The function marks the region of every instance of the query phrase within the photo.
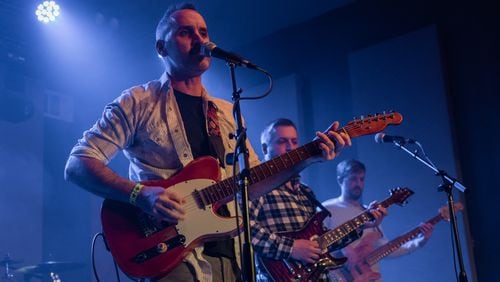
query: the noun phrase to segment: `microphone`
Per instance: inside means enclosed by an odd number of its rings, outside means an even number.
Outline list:
[[[374,138],[376,143],[389,143],[408,144],[414,144],[416,141],[412,139],[403,137],[401,136],[396,136],[388,135],[382,132],[381,133],[377,133]]]
[[[220,48],[215,44],[211,42],[202,43],[200,47],[200,51],[201,55],[208,57],[213,57],[221,59],[234,64],[252,69],[261,70],[258,66],[243,58],[239,55],[228,51],[226,51]]]

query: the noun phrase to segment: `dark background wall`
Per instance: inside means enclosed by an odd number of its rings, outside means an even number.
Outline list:
[[[347,117],[361,114],[352,111],[351,90],[348,62],[348,53],[412,32],[430,25],[436,26],[439,45],[439,58],[442,69],[451,131],[453,139],[451,144],[442,144],[453,148],[458,176],[470,189],[464,194],[458,195],[467,203],[467,213],[471,236],[469,243],[475,258],[479,281],[486,281],[494,277],[493,269],[496,261],[490,256],[499,249],[499,244],[489,237],[498,231],[498,218],[494,217],[491,210],[498,198],[498,180],[492,176],[499,167],[497,140],[498,134],[493,122],[498,118],[497,102],[498,98],[498,47],[499,39],[497,14],[494,8],[483,2],[470,5],[437,1],[359,1],[353,4],[336,10],[303,24],[283,30],[241,49],[243,54],[253,52],[256,62],[264,62],[273,67],[273,73],[277,76],[290,70],[297,70],[309,86],[304,92],[311,100],[313,114],[309,116],[311,124],[316,124],[310,130],[317,129],[319,119],[324,126],[328,121],[318,109],[334,112],[337,117]],[[428,93],[421,93],[431,106],[436,100]],[[429,113],[425,108],[420,110],[423,119]],[[335,98],[332,106],[332,92]],[[277,53],[286,55],[267,55]]]
[[[465,4],[449,1],[378,1],[341,2],[335,9],[303,22],[299,22],[244,44],[234,42],[223,26],[212,29],[212,39],[246,56],[270,71],[279,83],[270,98],[277,112],[256,112],[248,105],[247,120],[255,119],[255,126],[248,125],[255,136],[268,117],[288,114],[300,124],[302,142],[311,139],[315,130],[323,130],[335,119],[347,124],[351,117],[380,111],[392,106],[404,114],[405,120],[401,126],[387,129],[387,133],[419,138],[434,161],[469,188],[465,194],[455,192],[456,200],[465,201],[466,211],[459,216],[460,230],[470,280],[490,281],[496,276],[495,267],[499,244],[493,239],[499,227],[495,206],[500,193],[495,173],[499,169],[496,124],[498,118],[499,54],[498,9],[485,1]],[[0,173],[4,198],[0,197],[1,227],[7,226],[0,237],[0,255],[7,253],[29,265],[48,259],[85,262],[86,268],[63,273],[61,278],[71,281],[87,281],[91,279],[89,249],[93,233],[100,231],[99,210],[101,200],[64,181],[62,173],[67,154],[77,139],[99,116],[105,103],[109,102],[125,88],[159,77],[162,69],[154,54],[152,30],[168,3],[146,1],[152,10],[144,10],[142,18],[135,18],[143,7],[136,5],[125,6],[120,2],[101,7],[104,17],[113,15],[122,20],[118,29],[98,21],[81,24],[82,17],[95,17],[88,9],[93,2],[79,3],[81,15],[67,10],[63,32],[58,34],[48,26],[29,27],[2,23],[0,67],[2,78],[0,128],[4,135],[0,140]],[[383,223],[389,237],[395,236],[433,215],[445,198],[434,190],[438,182],[426,168],[385,144],[375,144],[369,137],[353,140],[355,145],[334,162],[315,165],[303,173],[322,201],[339,193],[331,173],[340,159],[349,157],[360,158],[368,164],[368,191],[365,201],[384,198],[392,185],[411,185],[418,192],[408,207],[391,209],[391,214]],[[386,281],[396,281],[407,272],[411,281],[453,281],[451,247],[447,223],[436,226],[436,234],[425,248],[406,258],[382,263]],[[212,69],[205,77],[205,82],[213,95],[230,99],[228,72],[223,63],[214,60]],[[248,94],[265,84],[266,80],[246,70],[238,70],[238,81]],[[114,273],[109,255],[98,242],[97,249],[98,268],[105,281],[112,281]],[[127,172],[126,161],[120,155],[111,165],[124,176]],[[278,19],[286,17],[288,8],[271,6]],[[208,25],[230,19],[207,16]],[[386,64],[368,58],[376,54],[391,61]],[[436,118],[435,109],[440,109],[438,126],[428,120]],[[201,5],[202,12],[210,15],[212,7]],[[7,12],[22,12],[5,3]],[[4,37],[10,31],[22,40]],[[410,97],[417,99],[419,108],[414,108]],[[292,92],[293,99],[279,99]],[[258,22],[258,14],[246,19]],[[387,163],[407,169],[396,170]],[[439,271],[446,272],[445,276],[433,275]],[[420,85],[433,82],[432,87]],[[383,99],[372,99],[379,94]],[[10,16],[1,19],[15,20]]]

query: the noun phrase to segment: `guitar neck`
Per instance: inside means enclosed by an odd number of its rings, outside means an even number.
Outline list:
[[[348,234],[357,229],[366,223],[371,221],[375,219],[369,211],[365,211],[352,219],[323,234],[317,239],[321,249],[327,249],[328,247],[346,237]],[[394,203],[393,198],[391,197],[379,203],[379,206],[387,207]]]
[[[315,140],[304,145],[252,168],[249,171],[249,185],[262,181],[278,174],[283,171],[294,167],[298,164],[301,169],[305,168],[305,161],[314,156],[320,155],[322,151],[319,146],[320,140]],[[402,120],[401,114],[397,113],[386,113],[351,121],[345,126],[335,131],[339,133],[343,132],[352,138],[378,132],[382,130],[389,124],[400,124]],[[197,198],[200,204],[206,206],[224,200],[228,199],[234,195],[236,191],[234,184],[238,176],[234,176],[226,179],[196,192],[195,198]],[[275,187],[269,187],[270,190]]]
[[[294,166],[301,163],[315,155],[321,154],[321,151],[318,145],[319,141],[314,141],[309,143],[266,162],[260,164],[250,169],[249,181],[249,185],[260,182]],[[233,196],[237,189],[234,185],[235,179],[237,180],[239,176],[233,176],[205,188],[197,192],[200,199],[204,206],[215,203]]]
[[[283,171],[291,168],[306,161],[308,159],[314,156],[320,155],[322,152],[319,145],[321,141],[315,140],[306,144],[254,167],[250,169],[249,185],[262,181],[278,174]],[[234,184],[238,176],[234,176],[226,179],[215,184],[198,191],[200,199],[205,206],[233,196],[236,191]],[[347,134],[352,138],[370,133],[362,130],[361,125],[351,122],[346,126],[337,130],[337,133],[343,132]]]
[[[421,232],[419,226],[410,231],[392,240],[386,244],[378,248],[372,252],[366,257],[366,261],[369,265],[373,265],[385,257],[389,255],[400,248],[404,244],[412,240],[418,236]],[[426,222],[434,225],[441,221],[444,218],[439,214],[432,218]]]

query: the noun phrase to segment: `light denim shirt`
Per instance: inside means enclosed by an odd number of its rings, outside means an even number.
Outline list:
[[[193,160],[193,156],[173,90],[165,73],[159,80],[152,81],[140,86],[136,86],[124,91],[119,97],[105,107],[102,116],[91,129],[84,132],[83,136],[71,151],[71,155],[89,157],[107,163],[121,150],[130,162],[129,169],[129,178],[133,181],[155,180],[168,178]],[[203,88],[202,97],[204,104],[204,110],[206,116],[208,101],[212,101],[218,108],[217,112],[222,139],[226,154],[234,152],[235,140],[229,138],[229,134],[235,132],[235,122],[232,113],[232,104],[224,100],[212,97]],[[185,258],[188,263],[192,264],[200,281],[211,281],[211,273],[210,264],[201,256],[202,248],[198,248]],[[252,167],[259,163],[258,157],[247,139],[247,147],[249,151],[249,162]],[[221,170],[223,179],[233,175],[233,166],[226,163],[225,168]],[[232,214],[234,214],[234,202],[227,204]]]

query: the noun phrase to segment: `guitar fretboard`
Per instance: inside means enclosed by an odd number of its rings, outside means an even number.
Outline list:
[[[374,220],[374,217],[369,212],[365,212],[348,221],[329,231],[321,236],[318,240],[321,249],[326,249],[334,243],[339,241],[347,236],[348,234],[357,229],[367,222]]]
[[[352,219],[348,221],[325,233],[318,238],[318,242],[321,249],[327,249],[328,247],[346,237],[348,234],[357,229],[367,222],[374,220],[373,215],[369,211],[365,211]],[[380,203],[379,202],[379,206],[387,207],[396,202],[395,195],[391,195],[390,197]]]
[[[282,171],[291,168],[313,156],[321,153],[318,145],[318,141],[313,141],[296,149],[258,165],[250,169],[249,185],[262,181],[277,174]],[[212,204],[223,199],[233,195],[237,191],[234,187],[235,180],[238,176],[231,177],[216,183],[199,191],[199,197],[204,205]]]
[[[321,154],[321,150],[319,146],[320,140],[315,140],[293,150],[254,167],[250,169],[249,185],[262,181],[266,179],[305,161],[311,157]],[[399,124],[402,120],[401,114],[397,113],[390,113],[372,116],[365,118],[351,121],[345,126],[337,130],[336,133],[344,132],[352,138],[377,132],[382,130],[389,124]],[[230,177],[226,179],[196,192],[195,198],[199,200],[202,205],[206,206],[217,202],[233,195],[236,191],[234,184],[237,177]]]
[[[373,265],[382,259],[400,248],[404,244],[410,241],[415,238],[421,233],[419,226],[410,231],[392,240],[386,244],[378,248],[372,252],[366,257],[366,261],[369,265]],[[440,215],[438,215],[425,222],[434,225],[441,221],[444,218]]]

